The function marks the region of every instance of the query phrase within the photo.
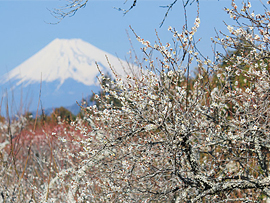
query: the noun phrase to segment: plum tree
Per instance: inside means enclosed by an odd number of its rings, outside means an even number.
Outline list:
[[[73,0],[71,1],[66,1],[68,2],[64,7],[58,8],[51,10],[52,15],[57,19],[59,20],[58,23],[66,17],[75,15],[76,12],[87,5],[88,1],[89,0]],[[131,2],[128,8],[129,9],[117,8],[117,10],[121,11],[125,14],[126,14],[136,6],[138,2],[138,0],[128,0],[124,1],[124,3],[125,5],[128,1]],[[165,8],[166,10],[164,17],[161,23],[161,27],[173,6],[179,1],[177,0],[173,0],[172,2],[165,6],[159,6]],[[184,7],[191,4],[195,2],[199,3],[199,0],[184,0],[183,3]]]
[[[68,190],[71,198],[75,201],[106,202],[221,202],[225,201],[252,202],[260,202],[270,195],[270,185],[269,166],[270,152],[269,116],[270,111],[269,100],[270,93],[269,56],[269,40],[270,13],[266,7],[265,14],[256,14],[250,10],[251,2],[243,3],[241,10],[232,0],[232,9],[224,9],[238,23],[234,26],[227,26],[231,36],[219,36],[213,41],[226,49],[230,48],[238,51],[237,55],[224,55],[216,53],[216,61],[212,61],[201,55],[196,48],[193,38],[200,24],[200,19],[197,17],[191,30],[187,30],[184,25],[181,33],[170,27],[168,28],[174,37],[173,43],[162,44],[161,40],[153,45],[148,41],[143,39],[134,33],[138,41],[144,45],[143,51],[146,55],[147,61],[136,73],[128,75],[124,78],[115,75],[115,81],[108,80],[112,85],[101,84],[102,89],[107,94],[103,97],[95,96],[96,101],[99,105],[90,106],[85,108],[85,119],[89,125],[83,126],[81,122],[72,124],[82,130],[83,136],[73,141],[78,145],[83,147],[81,152],[72,155],[80,160],[79,164],[68,169],[64,168],[70,178],[65,180],[61,171],[61,181],[66,181],[72,183]],[[190,72],[190,67],[193,62],[197,63],[198,73],[191,83]],[[239,87],[237,79],[240,75],[246,84]],[[152,55],[155,50],[162,56],[154,61]],[[120,106],[111,105],[112,98],[121,102]],[[248,50],[240,43],[244,40],[249,46]]]

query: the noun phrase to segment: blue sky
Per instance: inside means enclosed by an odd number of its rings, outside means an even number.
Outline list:
[[[123,59],[130,56],[127,54],[131,47],[127,36],[126,29],[129,33],[134,47],[139,55],[141,45],[135,38],[129,27],[130,24],[138,35],[152,43],[156,40],[155,28],[158,32],[162,42],[171,42],[172,35],[168,30],[169,25],[180,30],[184,23],[184,18],[182,4],[181,0],[174,6],[163,26],[159,28],[161,22],[166,10],[158,6],[168,5],[173,0],[138,0],[137,6],[126,15],[112,8],[117,7],[128,8],[132,0],[130,0],[123,4],[125,0],[90,0],[85,8],[81,9],[72,17],[67,18],[55,25],[50,24],[58,21],[49,13],[48,9],[58,8],[66,3],[64,0],[60,1],[53,0],[47,1],[34,0],[30,1],[19,0],[15,1],[9,0],[0,0],[0,76],[11,70],[30,57],[56,38],[80,38],[107,52],[118,56]],[[196,39],[201,38],[199,46],[200,50],[206,55],[212,55],[211,48],[210,37],[215,35],[214,27],[218,30],[226,30],[223,20],[229,23],[232,22],[228,15],[223,10],[224,7],[230,7],[231,0],[200,0],[200,12],[201,24],[197,34],[195,36]],[[189,24],[193,25],[196,13],[196,4],[187,8]],[[252,8],[257,12],[263,9],[259,0],[252,1]],[[236,0],[236,3],[241,7],[241,0]]]

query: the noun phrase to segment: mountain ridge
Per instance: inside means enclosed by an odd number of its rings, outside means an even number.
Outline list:
[[[94,84],[94,77],[99,74],[96,65],[96,61],[102,71],[106,70],[111,72],[109,65],[105,56],[109,58],[110,63],[116,65],[116,72],[124,73],[120,64],[125,62],[106,52],[80,39],[59,39],[57,38],[21,64],[6,74],[5,73],[3,83],[5,83],[9,80],[17,80],[16,87],[24,82],[25,86],[33,83],[40,82],[42,76],[43,81],[49,82],[59,80],[61,85],[66,79],[70,78],[89,86]]]
[[[99,84],[97,78],[99,75],[98,65],[100,70],[104,73],[113,76],[111,68],[119,75],[125,74],[122,66],[128,63],[80,39],[59,39],[57,38],[18,66],[1,77],[0,83],[2,87],[2,94],[4,96],[3,89],[9,89],[9,95],[15,95],[15,100],[19,101],[19,96],[22,89],[24,93],[28,87],[33,94],[31,107],[29,107],[28,111],[36,110],[37,108],[39,97],[39,92],[41,91],[41,99],[44,109],[51,108],[56,108],[62,106],[68,106],[72,105],[77,101],[92,94],[92,91],[95,92],[99,91]],[[111,63],[114,67],[109,67]]]

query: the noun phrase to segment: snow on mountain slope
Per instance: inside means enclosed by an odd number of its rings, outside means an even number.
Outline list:
[[[100,89],[96,78],[99,74],[96,64],[97,63],[102,72],[111,74],[113,76],[106,57],[107,55],[109,62],[118,75],[124,75],[123,66],[127,69],[127,63],[110,54],[105,52],[90,44],[79,39],[56,39],[24,62],[0,78],[0,80],[2,95],[8,95],[8,101],[13,101],[19,103],[19,101],[24,100],[23,105],[27,105],[24,111],[31,111],[35,110],[41,106],[45,109],[63,106],[65,107],[73,105],[77,101],[79,102],[84,98],[92,94],[92,91],[97,93]],[[39,100],[39,93],[41,92],[40,103]],[[22,104],[16,104],[16,106],[20,106]],[[41,78],[42,76],[42,83],[40,84]]]
[[[60,82],[59,87],[63,84],[66,79],[71,78],[88,86],[96,84],[95,83],[98,72],[96,65],[96,61],[99,65],[101,70],[105,72],[111,72],[105,55],[108,56],[110,64],[112,64],[118,74],[122,74],[123,70],[119,59],[112,55],[103,51],[92,45],[80,39],[55,39],[49,44],[37,53],[8,73],[4,77],[3,83],[16,80],[17,81],[16,85],[24,84],[24,86],[34,83],[39,83],[42,75],[42,81],[49,82],[57,80]],[[121,61],[124,65],[127,62]]]

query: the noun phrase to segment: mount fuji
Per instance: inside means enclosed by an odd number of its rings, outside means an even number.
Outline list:
[[[14,103],[14,112],[20,108],[26,109],[28,111],[33,111],[37,109],[40,91],[41,95],[40,100],[43,109],[58,107],[62,106],[66,107],[71,105],[85,97],[99,90],[99,85],[97,79],[98,73],[97,64],[103,73],[108,73],[109,75],[113,75],[109,64],[112,64],[114,70],[120,75],[124,74],[123,66],[127,67],[128,63],[80,39],[55,39],[45,47],[21,64],[0,78],[0,83],[2,87],[2,94]]]

